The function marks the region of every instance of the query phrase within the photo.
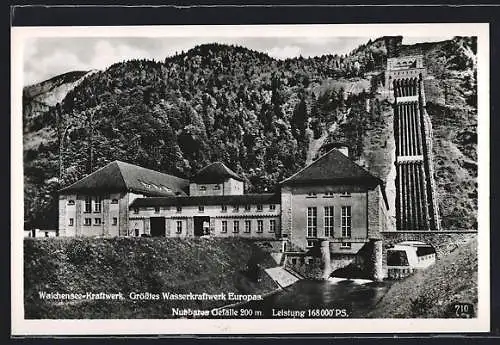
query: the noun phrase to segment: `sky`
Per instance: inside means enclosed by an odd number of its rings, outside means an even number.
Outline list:
[[[274,58],[281,59],[301,56],[306,57],[327,54],[347,54],[361,44],[365,43],[370,39],[376,39],[376,35],[362,37],[32,37],[24,40],[23,68],[23,82],[25,86],[37,83],[63,73],[78,70],[86,71],[94,69],[103,70],[117,62],[137,58],[152,59],[162,61],[167,57],[190,49],[197,45],[205,43],[218,43],[235,44],[266,53]],[[403,37],[403,44],[410,44],[422,42],[438,41],[453,38],[444,36],[442,37]]]

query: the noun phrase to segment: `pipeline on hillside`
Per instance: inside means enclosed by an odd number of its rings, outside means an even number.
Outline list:
[[[425,135],[431,135],[427,129],[422,101],[423,90],[421,76],[420,78],[398,79],[393,82],[395,99],[394,110],[394,131],[396,146],[396,208],[397,230],[429,230],[438,228],[438,223],[434,201],[432,183],[432,175],[430,171],[431,159],[429,154],[428,139]]]

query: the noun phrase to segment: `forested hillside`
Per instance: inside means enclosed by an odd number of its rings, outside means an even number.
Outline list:
[[[322,111],[318,118],[323,122],[335,121],[330,116],[346,106],[343,88],[317,101],[312,87],[324,80],[354,77],[362,77],[365,72],[364,66],[376,67],[370,55],[362,56],[368,62],[363,65],[346,56],[330,55],[308,59],[301,58],[277,61],[264,54],[241,47],[211,44],[196,47],[186,52],[166,59],[162,62],[135,60],[117,63],[106,70],[87,76],[80,84],[70,91],[62,102],[43,114],[25,121],[25,198],[27,223],[55,227],[56,213],[54,193],[57,189],[74,181],[113,160],[118,159],[179,176],[188,178],[205,165],[214,161],[221,160],[245,178],[248,193],[274,189],[277,182],[291,175],[304,165],[307,146],[306,129],[310,112]],[[322,108],[322,101],[330,103]]]
[[[68,92],[62,101],[37,114],[29,114],[30,101],[25,98],[24,137],[25,226],[55,228],[57,223],[56,191],[113,160],[120,160],[183,177],[189,178],[207,163],[220,160],[246,179],[246,192],[260,192],[274,189],[277,183],[304,166],[310,140],[328,137],[325,142],[345,141],[350,144],[353,158],[362,158],[370,151],[382,149],[383,142],[367,147],[365,138],[386,124],[380,114],[389,108],[389,104],[376,95],[375,77],[383,70],[387,58],[404,49],[400,37],[382,37],[361,46],[345,57],[333,54],[319,57],[276,60],[263,53],[236,46],[213,44],[202,45],[160,61],[134,60],[116,63],[105,70],[87,74],[78,84],[68,88]]]

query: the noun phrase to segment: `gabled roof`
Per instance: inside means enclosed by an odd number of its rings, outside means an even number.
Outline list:
[[[61,193],[80,192],[94,192],[98,191],[117,192],[123,192],[128,191],[153,196],[187,195],[183,190],[188,186],[190,181],[173,176],[120,161],[114,161],[67,187],[60,190]]]
[[[266,194],[252,194],[234,195],[212,196],[194,196],[172,197],[160,197],[138,198],[135,199],[130,206],[130,208],[139,207],[170,206],[197,206],[202,205],[206,206],[211,205],[246,205],[269,204],[280,204],[281,202],[280,194],[264,193]]]
[[[193,181],[197,183],[220,183],[224,181],[229,178],[232,178],[243,182],[243,179],[230,169],[222,162],[215,162],[203,168],[193,177]]]
[[[374,185],[383,184],[382,180],[376,177],[336,149],[332,149],[318,159],[288,178],[280,182],[281,185],[325,183],[325,182],[342,184],[357,183],[361,183],[365,185]]]

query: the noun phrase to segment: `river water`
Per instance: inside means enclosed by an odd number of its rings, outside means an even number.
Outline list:
[[[385,294],[390,287],[390,282],[377,283],[365,280],[350,280],[334,278],[328,281],[302,280],[282,290],[259,301],[252,301],[242,305],[238,308],[253,310],[253,317],[272,318],[313,318],[336,317],[363,318]]]

